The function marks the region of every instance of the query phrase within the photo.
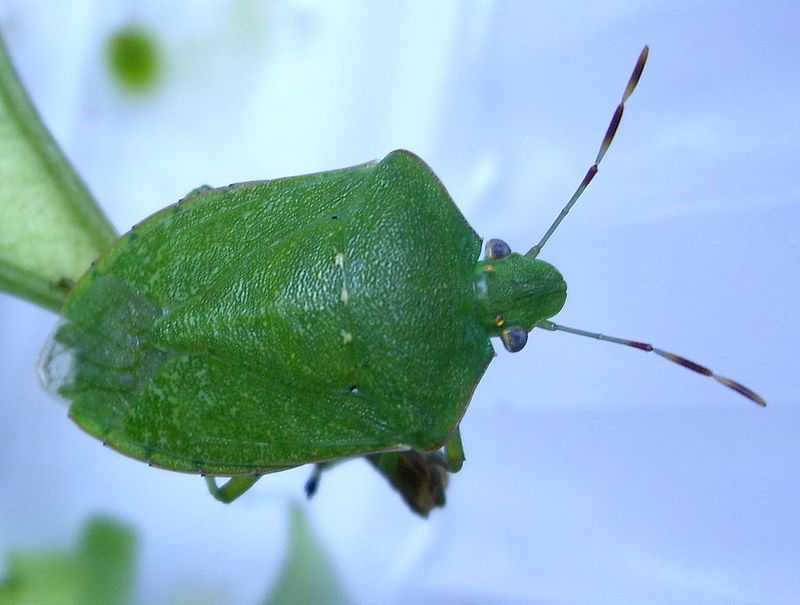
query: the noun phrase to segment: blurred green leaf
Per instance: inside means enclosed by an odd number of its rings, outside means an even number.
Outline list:
[[[297,604],[334,605],[349,603],[331,562],[313,532],[303,508],[297,504],[291,507],[291,520],[288,552],[276,584],[265,601],[264,605],[293,605]]]
[[[72,555],[58,553],[17,553],[9,556],[7,576],[0,586],[0,605],[81,605],[78,599],[79,573],[79,564]]]
[[[114,605],[123,605],[130,602],[130,596],[132,592],[136,550],[135,537],[132,530],[108,518],[97,517],[88,523],[82,537],[78,556],[82,573],[83,585],[84,603],[90,603]]]
[[[68,282],[77,280],[96,257],[109,248],[116,238],[116,233],[42,122],[14,70],[3,41],[0,36],[0,290],[4,290],[50,309],[59,310],[68,289]]]
[[[156,37],[146,29],[137,25],[127,25],[116,31],[109,37],[106,50],[108,66],[116,81],[127,91],[137,94],[151,92],[157,85],[162,72],[161,61],[161,55]]]
[[[135,538],[132,531],[110,519],[95,517],[86,524],[79,544],[74,552],[43,552],[13,553],[8,557],[7,574],[0,584],[0,605],[125,605],[130,603],[133,579],[133,568],[135,553]]]

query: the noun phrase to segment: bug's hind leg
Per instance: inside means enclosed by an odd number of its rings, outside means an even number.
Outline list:
[[[239,476],[230,478],[222,487],[218,486],[214,477],[206,477],[207,486],[210,493],[214,498],[224,503],[231,503],[243,494],[259,480],[261,475],[251,475],[249,476]]]

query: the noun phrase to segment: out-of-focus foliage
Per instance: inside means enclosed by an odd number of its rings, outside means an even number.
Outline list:
[[[322,548],[313,532],[307,517],[302,507],[296,505],[291,508],[291,520],[288,552],[276,584],[263,605],[297,605],[313,603],[317,605],[333,605],[344,604],[349,602],[327,555]]]
[[[77,280],[99,254],[107,249],[116,237],[114,230],[43,124],[15,73],[1,37],[0,39],[0,290],[4,290],[50,309],[59,309],[71,281]]]
[[[136,546],[133,532],[124,526],[107,518],[96,517],[87,521],[77,546],[71,551],[35,552],[20,552],[9,554],[6,575],[0,584],[0,605],[125,605],[130,603]]]
[[[69,551],[14,552],[8,556],[6,576],[0,581],[0,605],[129,605],[132,600],[136,547],[135,532],[119,523],[105,517],[94,517],[86,523],[77,547]],[[329,558],[313,532],[306,514],[301,506],[295,505],[290,510],[291,519],[286,558],[275,584],[264,601],[264,605],[288,605],[312,603],[316,605],[343,605],[349,602]],[[189,592],[178,601],[173,600],[171,605],[196,605],[210,603],[203,596]]]
[[[107,62],[110,70],[115,79],[122,87],[130,92],[140,94],[151,92],[158,83],[162,72],[162,62],[160,50],[156,38],[144,28],[133,25],[129,25],[118,30],[110,36],[107,45]]]

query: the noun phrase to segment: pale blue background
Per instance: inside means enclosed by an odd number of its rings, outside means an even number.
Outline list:
[[[590,189],[541,256],[560,267],[570,287],[563,323],[651,341],[700,361],[761,391],[771,405],[764,411],[704,378],[642,354],[565,335],[533,333],[525,352],[512,357],[502,350],[477,391],[462,428],[469,460],[452,482],[447,510],[418,521],[365,463],[349,463],[332,472],[307,510],[356,602],[794,604],[800,602],[800,569],[797,320],[800,202],[798,183],[800,12],[794,2],[406,2],[148,2],[0,0],[0,27],[38,108],[116,225],[122,230],[197,186],[309,172],[361,163],[403,146],[429,161],[477,231],[525,250],[536,241],[579,181],[592,158],[642,44],[651,45],[651,59],[614,144]],[[64,408],[44,395],[35,378],[35,359],[56,318],[17,300],[0,296],[0,553],[12,547],[69,543],[86,514],[100,510],[118,515],[143,531],[139,594],[144,603],[163,603],[191,584],[212,602],[254,603],[277,571],[285,539],[288,500],[300,497],[307,468],[264,479],[243,499],[227,509],[209,498],[200,479],[148,468],[103,448],[67,421]],[[169,65],[163,88],[152,96],[135,102],[115,89],[102,64],[102,45],[110,30],[135,19],[161,35]]]

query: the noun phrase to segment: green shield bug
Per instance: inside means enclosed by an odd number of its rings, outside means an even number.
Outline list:
[[[215,188],[203,187],[133,227],[75,284],[63,309],[63,321],[45,352],[42,367],[44,381],[70,402],[70,417],[86,431],[122,453],[166,469],[207,475],[212,495],[228,503],[243,493],[262,475],[310,463],[318,464],[306,489],[313,494],[321,471],[337,461],[365,455],[420,515],[443,503],[448,473],[459,470],[464,459],[458,426],[478,383],[495,354],[490,339],[497,336],[510,353],[522,350],[533,328],[572,333],[629,346],[658,355],[714,379],[763,406],[765,401],[751,390],[700,365],[649,344],[566,327],[549,321],[566,303],[566,285],[560,273],[537,256],[593,178],[618,129],[625,104],[641,77],[649,51],[643,48],[594,161],[579,186],[541,240],[525,254],[515,253],[499,238],[484,243],[466,221],[436,176],[418,157],[406,151],[394,151],[380,161],[329,172]],[[222,488],[217,487],[214,476],[232,477]]]

